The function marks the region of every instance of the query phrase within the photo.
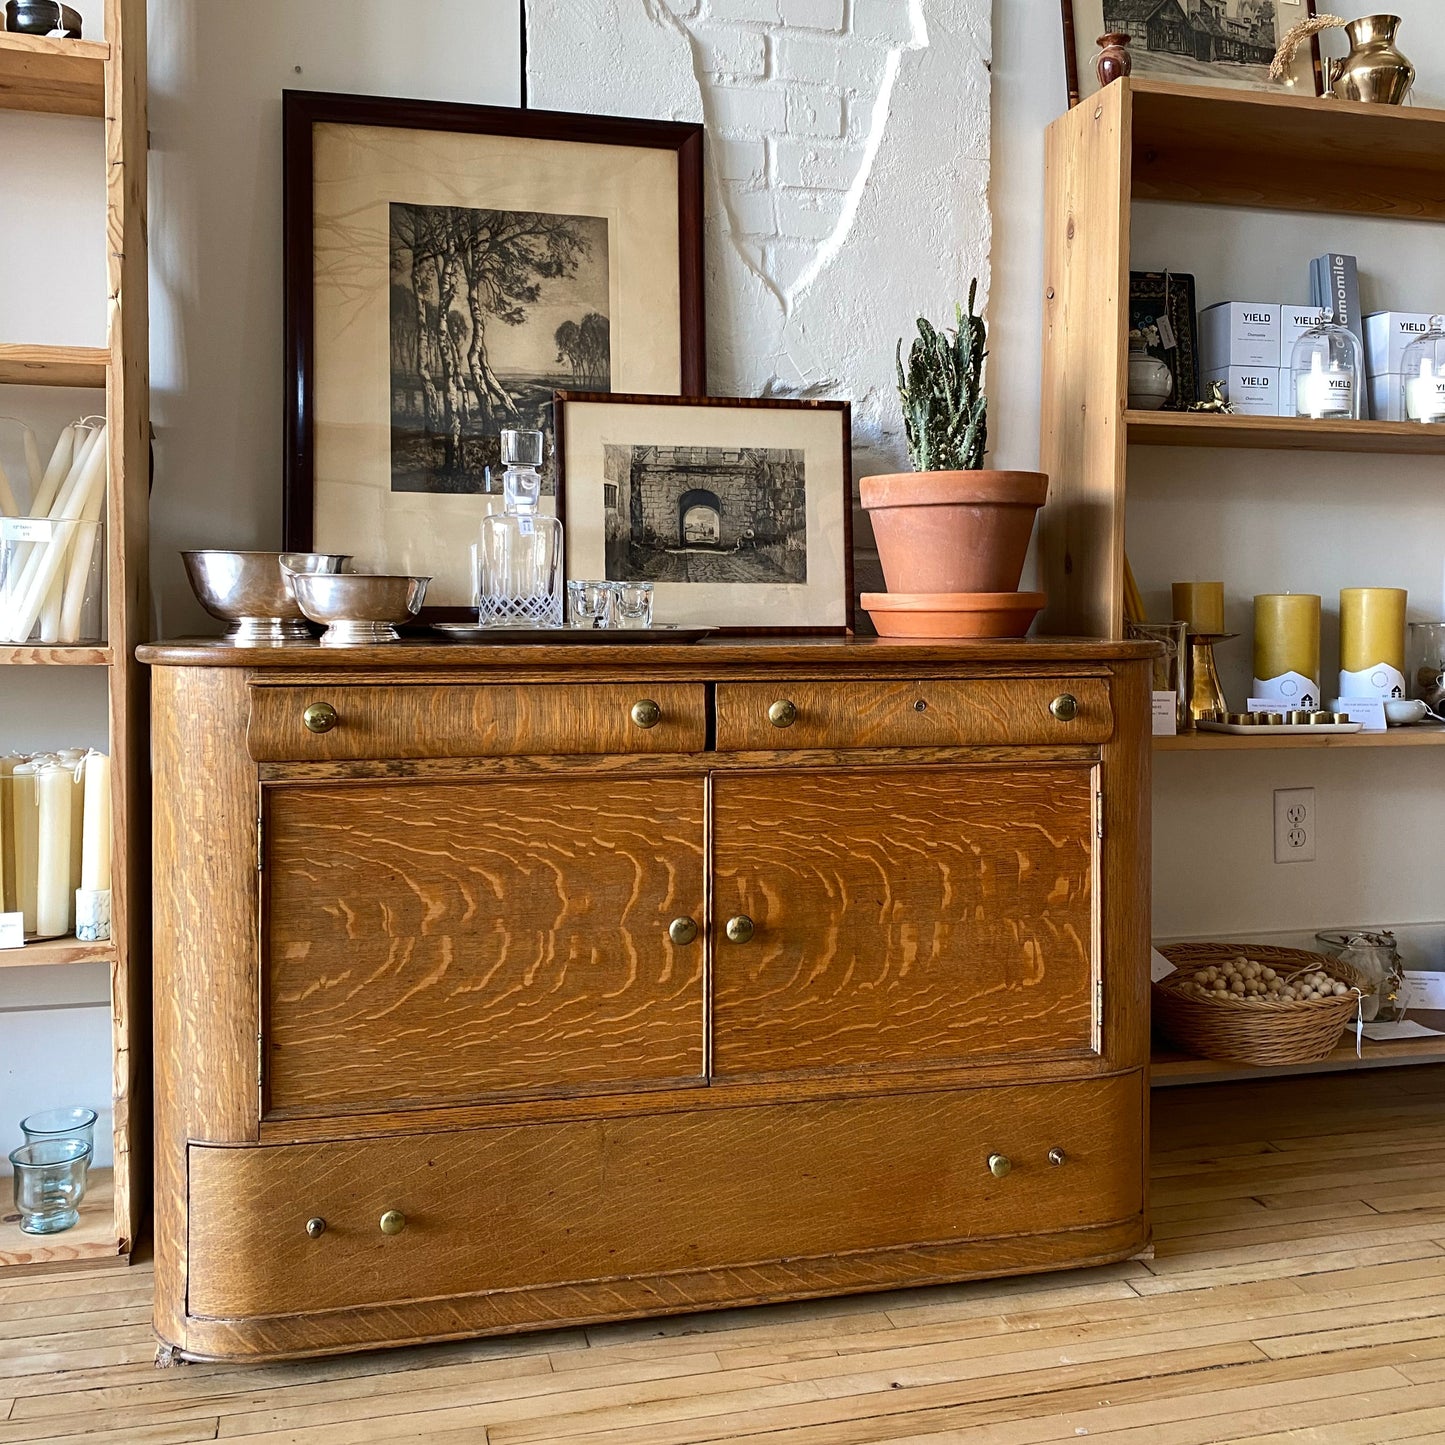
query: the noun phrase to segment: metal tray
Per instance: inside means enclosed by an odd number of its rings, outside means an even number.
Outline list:
[[[1357,722],[1321,724],[1256,724],[1252,725],[1223,723],[1200,720],[1195,725],[1197,730],[1239,735],[1324,734],[1353,734],[1363,730],[1363,724]]]
[[[503,645],[531,644],[572,645],[625,644],[684,644],[697,641],[716,632],[717,628],[659,624],[647,629],[525,628],[483,627],[473,622],[434,622],[429,627],[454,641]]]

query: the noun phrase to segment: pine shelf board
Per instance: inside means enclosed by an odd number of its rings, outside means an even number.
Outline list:
[[[1427,220],[1445,220],[1445,111],[1418,107],[1375,106],[1306,96],[1179,85],[1133,77],[1121,83],[1129,86],[1132,193],[1134,200],[1154,200]]]
[[[103,645],[84,645],[2,644],[0,648],[0,665],[91,666],[102,667],[111,665],[112,656],[110,649]]]
[[[0,109],[98,117],[105,114],[105,67],[111,48],[106,42],[43,37],[0,31]]]
[[[114,941],[83,943],[72,937],[30,941],[24,947],[0,950],[0,968],[19,967],[53,966],[83,963],[113,963],[117,955]]]
[[[1248,735],[1196,732],[1154,737],[1153,742],[1155,752],[1230,752],[1298,748],[1392,748],[1430,746],[1445,743],[1445,725],[1429,724],[1388,729],[1385,733],[1363,732],[1348,734],[1263,734]]]
[[[109,355],[105,347],[73,347],[0,344],[0,384],[105,388]],[[6,37],[0,32],[0,41]]]
[[[113,1173],[109,1168],[89,1171],[86,1196],[80,1205],[80,1220],[72,1229],[50,1236],[27,1235],[20,1229],[6,1180],[4,1205],[0,1205],[0,1270],[118,1261],[123,1255],[114,1215]]]
[[[1310,420],[1293,418],[1128,410],[1124,415],[1129,442],[1139,445],[1240,448],[1251,449],[1417,455],[1445,455],[1445,426],[1403,422]]]

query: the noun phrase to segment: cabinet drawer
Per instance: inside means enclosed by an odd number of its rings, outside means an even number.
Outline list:
[[[718,750],[827,749],[992,745],[1100,744],[1110,738],[1113,726],[1107,679],[1088,676],[1002,679],[839,682],[812,680],[758,684],[728,683],[716,687]],[[1062,697],[1075,700],[1072,713],[1065,702],[1050,710]]]
[[[706,743],[705,690],[701,684],[648,683],[569,685],[478,684],[394,686],[330,685],[321,680],[313,686],[258,686],[252,689],[247,748],[256,761],[390,759],[548,754],[664,753],[700,751]],[[325,705],[331,713],[312,711],[315,705]]]
[[[660,1116],[606,1118],[359,1141],[234,1148],[190,1147],[190,1314],[215,1317],[281,1315],[540,1286],[728,1267],[994,1236],[1050,1232],[1129,1219],[1142,1209],[1140,1074],[1095,1081],[693,1111]],[[379,1221],[390,1210],[405,1217],[399,1233],[383,1234]],[[990,1154],[1005,1155],[1013,1167],[1000,1179],[989,1171]],[[325,1220],[325,1230],[309,1238],[307,1220]]]

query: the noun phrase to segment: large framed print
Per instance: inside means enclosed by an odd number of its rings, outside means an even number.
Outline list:
[[[482,515],[500,503],[500,432],[508,427],[552,432],[551,401],[555,388],[693,395],[705,393],[702,251],[702,126],[311,92],[287,92],[284,97],[287,414],[285,540],[288,549],[351,553],[357,569],[431,576],[428,616],[460,615],[474,600],[470,552]],[[550,445],[544,487],[553,486]]]
[[[759,633],[842,633],[850,628],[852,591],[851,408],[847,402],[666,397],[559,393],[556,402],[559,490],[568,580],[650,581],[654,587],[654,617],[660,623]]]

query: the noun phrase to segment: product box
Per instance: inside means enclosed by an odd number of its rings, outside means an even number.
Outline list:
[[[1331,313],[1323,307],[1282,305],[1280,309],[1281,315],[1280,369],[1287,372],[1292,366],[1294,345],[1304,333],[1330,319]]]
[[[1366,369],[1369,376],[1401,373],[1404,353],[1407,347],[1430,329],[1431,313],[1374,312],[1364,317],[1364,340]]]
[[[1205,372],[1205,382],[1221,382],[1225,398],[1237,415],[1275,416],[1280,414],[1280,392],[1282,375],[1287,379],[1289,375],[1276,368],[1236,366]],[[1293,415],[1292,405],[1282,414]]]
[[[1330,252],[1311,261],[1311,300],[1314,305],[1329,309],[1336,322],[1353,332],[1364,347],[1364,335],[1360,306],[1357,262],[1354,256]]]
[[[1368,380],[1368,394],[1371,418],[1378,421],[1406,421],[1403,390],[1403,376],[1398,373],[1370,373]]]
[[[1260,367],[1278,369],[1281,364],[1280,339],[1280,306],[1276,303],[1218,302],[1199,313],[1201,367],[1207,378],[1213,373],[1239,367]]]

